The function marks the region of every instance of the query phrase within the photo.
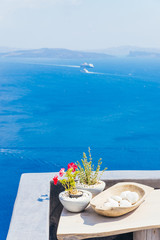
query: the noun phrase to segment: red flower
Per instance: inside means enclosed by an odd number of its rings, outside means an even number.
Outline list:
[[[77,168],[78,168],[77,165],[76,166],[73,162],[68,164],[68,169],[72,168],[74,173]]]
[[[62,169],[59,171],[59,176],[62,177],[63,177],[65,169],[64,168],[60,168]]]
[[[54,183],[54,185],[57,185],[58,179],[58,175],[55,175],[53,179]]]

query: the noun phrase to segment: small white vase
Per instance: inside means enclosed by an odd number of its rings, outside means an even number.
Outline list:
[[[78,182],[76,185],[78,189],[85,190],[86,190],[92,193],[92,197],[96,196],[97,195],[102,192],[105,188],[105,184],[106,185],[104,181],[99,180],[99,181],[98,183],[94,185],[90,185],[82,184]]]
[[[79,190],[83,192],[83,193],[82,197],[74,198],[70,198],[67,192],[64,191],[59,194],[59,199],[62,204],[66,210],[70,211],[71,212],[80,212],[84,210],[88,205],[89,204],[91,199],[92,199],[92,194],[90,192],[83,190]]]

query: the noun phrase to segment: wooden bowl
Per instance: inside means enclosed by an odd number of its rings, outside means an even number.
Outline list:
[[[144,185],[136,183],[130,182],[125,182],[121,183],[118,183],[104,191],[92,199],[90,203],[94,211],[101,215],[109,217],[117,217],[125,214],[132,211],[138,207],[144,201],[146,196],[152,191],[154,190],[154,188]],[[136,203],[129,207],[108,207],[104,206],[104,204],[110,196],[116,195],[120,196],[121,193],[125,191],[128,191],[135,192],[139,195],[139,199]]]

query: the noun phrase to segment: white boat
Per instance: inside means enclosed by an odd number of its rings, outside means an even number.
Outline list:
[[[90,63],[91,64],[89,64],[85,62],[86,63],[84,63],[80,65],[81,67],[90,68],[94,68],[94,65]]]
[[[84,73],[89,73],[89,72],[85,67],[83,70],[79,70]]]

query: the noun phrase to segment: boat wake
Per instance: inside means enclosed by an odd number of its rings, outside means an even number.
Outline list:
[[[88,71],[81,70],[82,73],[90,74],[103,75],[106,73],[95,72],[93,72],[86,70]]]
[[[88,71],[85,71],[81,70],[81,72],[88,74],[102,75],[114,77],[127,77],[127,79],[129,75],[130,78],[134,78],[132,77],[137,78],[139,78],[130,74],[125,74],[127,75],[123,74],[116,74],[112,73],[114,74],[108,73],[95,72],[91,72],[87,70]]]
[[[36,62],[29,62],[25,61],[27,62],[23,62],[23,64],[32,64],[37,65],[50,66],[63,67],[76,68],[80,68],[80,66],[78,65],[70,65],[58,64],[48,63],[44,63],[38,62],[40,63]]]
[[[64,65],[58,64],[60,65],[56,64],[45,64],[47,65],[51,65],[59,67],[65,67],[76,68],[80,68],[80,66],[76,65]]]
[[[96,72],[88,71],[88,67],[86,67],[81,70],[80,71],[87,74],[103,75],[118,77],[128,77],[128,76],[132,78],[132,77],[136,78],[134,74],[134,77],[131,73],[124,75],[126,74],[120,74],[110,73],[106,73]],[[25,64],[32,64],[37,65],[50,66],[61,67],[76,68],[82,68],[82,65],[70,65],[60,64],[46,63],[42,63],[38,62],[40,63],[31,62],[33,63],[29,62],[25,61],[25,62],[22,63]]]

